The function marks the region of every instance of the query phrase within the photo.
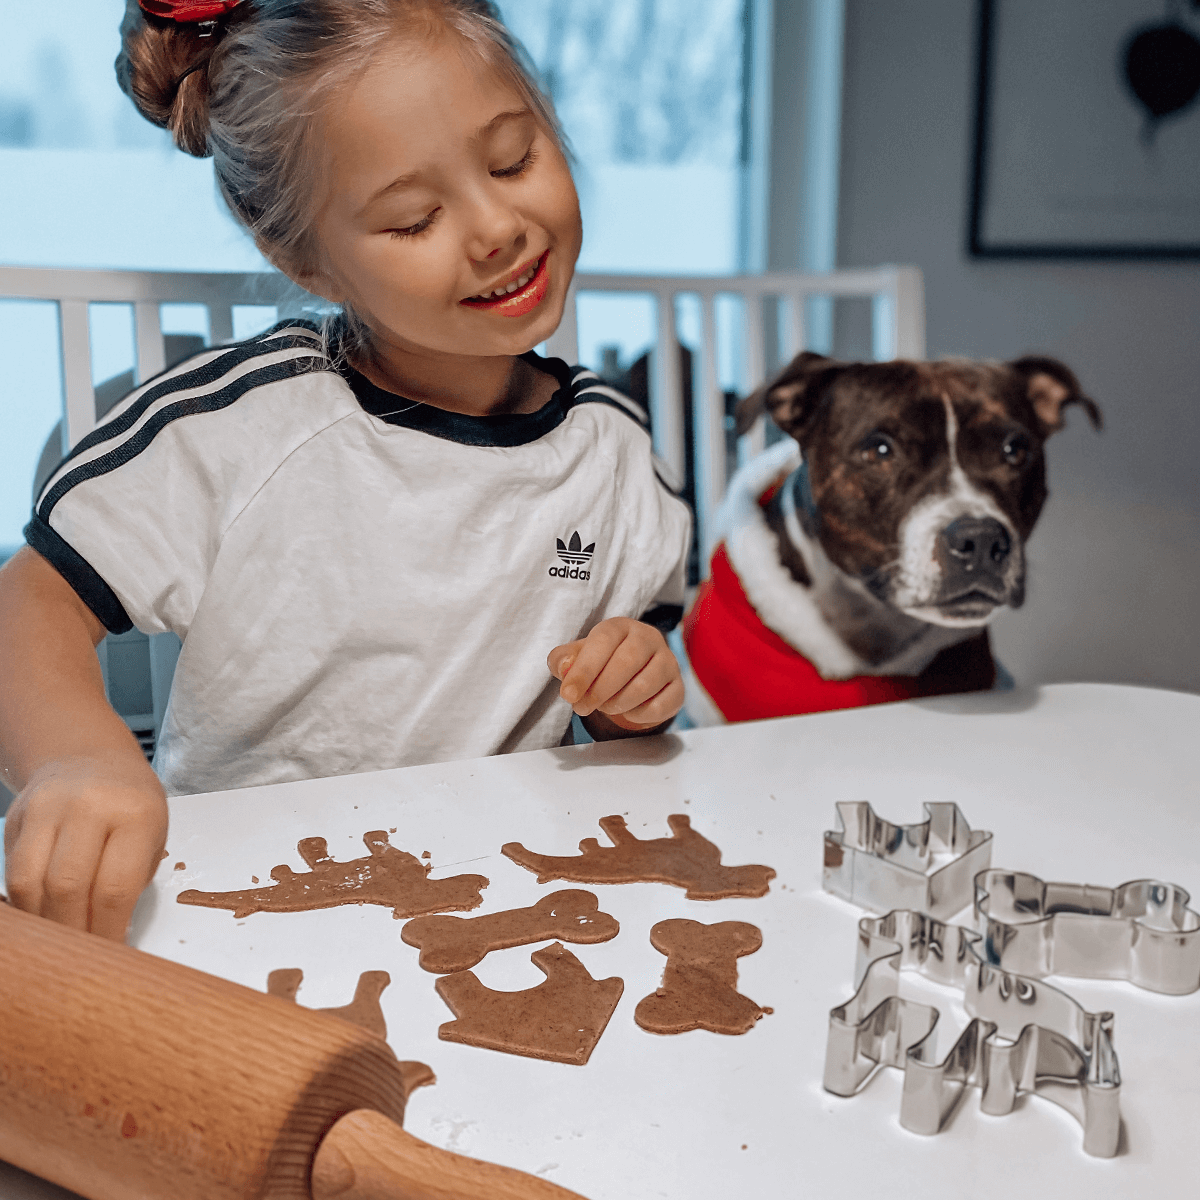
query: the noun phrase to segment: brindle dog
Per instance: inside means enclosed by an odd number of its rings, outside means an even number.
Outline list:
[[[860,670],[875,674],[918,674],[937,657],[953,678],[954,657],[943,652],[961,645],[966,658],[988,652],[984,626],[999,606],[1020,607],[1026,590],[1024,546],[1047,496],[1043,450],[1047,437],[1064,427],[1064,408],[1081,405],[1096,429],[1103,424],[1098,406],[1082,390],[1074,373],[1056,359],[1032,356],[1001,364],[966,361],[845,363],[806,351],[738,408],[739,432],[765,410],[799,443],[804,458],[762,510],[777,541],[779,559],[797,586],[796,602],[815,605],[819,620],[847,649]],[[823,667],[821,646],[806,646],[779,630],[828,677],[847,674],[845,669]]]

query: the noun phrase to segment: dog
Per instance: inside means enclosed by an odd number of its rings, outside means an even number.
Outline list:
[[[765,410],[789,436],[736,473],[718,517],[720,544],[682,630],[689,666],[687,711],[696,725],[832,710],[917,697],[990,689],[998,679],[986,625],[1001,607],[1019,608],[1025,595],[1025,545],[1047,496],[1043,447],[1048,437],[1064,427],[1064,409],[1078,404],[1098,430],[1102,414],[1069,368],[1051,357],[1026,356],[1007,363],[962,361],[851,363],[806,351],[738,407],[737,428],[743,433]]]

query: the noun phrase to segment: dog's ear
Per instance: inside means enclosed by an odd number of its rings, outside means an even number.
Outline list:
[[[1104,425],[1101,411],[1094,401],[1084,393],[1076,376],[1070,369],[1056,359],[1042,356],[1025,356],[1008,364],[1024,382],[1027,394],[1041,426],[1042,436],[1048,436],[1064,427],[1063,409],[1069,405],[1078,404],[1085,410],[1093,427],[1098,430]]]
[[[798,355],[771,381],[765,384],[739,403],[735,418],[737,435],[745,433],[764,412],[769,412],[777,425],[786,432],[797,437],[815,409],[821,389],[812,385],[826,374],[828,368],[842,366],[830,358],[810,351],[805,351]]]

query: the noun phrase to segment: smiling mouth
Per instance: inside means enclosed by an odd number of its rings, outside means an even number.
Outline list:
[[[545,296],[549,284],[548,267],[549,249],[533,264],[526,267],[518,277],[484,295],[473,296],[462,300],[460,304],[471,309],[487,311],[505,316],[521,316],[533,310]]]

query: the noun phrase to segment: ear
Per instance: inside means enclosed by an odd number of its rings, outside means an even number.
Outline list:
[[[1084,408],[1093,427],[1098,430],[1102,428],[1103,422],[1101,411],[1094,401],[1083,393],[1078,380],[1072,371],[1056,359],[1040,356],[1025,356],[1008,364],[1024,381],[1027,395],[1035,411],[1044,437],[1062,429],[1066,423],[1061,411],[1070,404],[1077,404]]]
[[[746,432],[765,411],[769,413],[782,430],[798,438],[800,432],[812,416],[823,390],[822,385],[843,365],[823,355],[805,350],[793,359],[776,378],[758,389],[739,404],[736,413],[736,430],[739,435]]]

